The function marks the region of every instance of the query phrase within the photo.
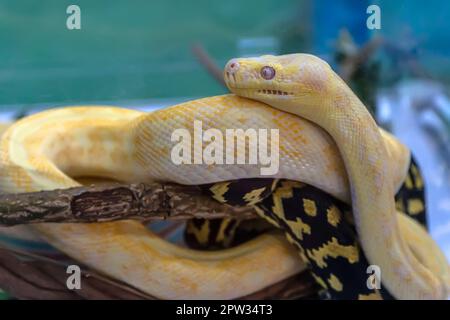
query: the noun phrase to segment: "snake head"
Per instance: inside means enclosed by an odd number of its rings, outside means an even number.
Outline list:
[[[264,102],[270,105],[276,104],[277,106],[281,106],[285,103],[291,103],[295,100],[304,103],[308,100],[314,101],[315,98],[322,98],[328,96],[333,82],[328,80],[335,75],[326,62],[315,56],[307,54],[290,54],[281,56],[264,55],[259,57],[241,58],[236,58],[229,61],[224,68],[224,79],[230,91],[240,96]]]

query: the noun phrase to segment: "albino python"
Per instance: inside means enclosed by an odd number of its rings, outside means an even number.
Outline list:
[[[202,120],[204,129],[214,128],[223,131],[227,128],[279,128],[279,172],[270,178],[290,179],[280,182],[287,191],[301,187],[292,181],[302,182],[321,190],[339,200],[351,205],[360,244],[368,260],[381,268],[383,285],[397,299],[446,298],[448,293],[449,269],[445,258],[425,230],[410,218],[394,209],[394,194],[404,180],[410,163],[410,152],[391,135],[379,129],[363,105],[326,63],[313,56],[300,55],[274,56],[232,60],[226,66],[225,79],[231,91],[250,100],[233,95],[205,98],[150,113],[111,107],[88,106],[54,109],[24,118],[6,130],[0,142],[0,190],[6,192],[25,192],[77,186],[79,177],[108,178],[128,182],[160,180],[197,185],[260,177],[259,165],[176,165],[171,160],[172,134],[175,129],[185,128],[193,132],[194,120]],[[230,249],[212,252],[204,252],[178,247],[159,238],[137,221],[88,224],[40,224],[33,226],[46,241],[67,254],[91,267],[160,298],[234,298],[251,293],[305,269],[305,254],[300,250],[301,260],[294,248],[285,242],[279,234],[268,233]],[[308,229],[300,219],[289,223],[278,210],[278,222],[286,222],[291,233],[300,236]],[[322,259],[345,255],[346,247],[333,242]],[[274,220],[259,210],[263,217],[276,224]],[[286,233],[289,240],[296,241]]]

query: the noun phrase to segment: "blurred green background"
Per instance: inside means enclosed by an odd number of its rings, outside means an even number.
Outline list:
[[[0,104],[3,108],[38,103],[61,103],[99,101],[147,100],[153,98],[191,97],[211,95],[226,92],[217,82],[213,81],[191,52],[191,46],[195,43],[202,43],[221,65],[238,53],[298,51],[301,45],[284,38],[286,29],[291,25],[288,21],[302,16],[302,1],[291,0],[275,1],[270,0],[250,1],[187,1],[183,0],[161,1],[78,1],[0,1],[0,42],[2,46],[0,53]],[[66,7],[73,3],[81,8],[81,30],[67,30],[66,25]]]
[[[341,28],[347,28],[358,44],[364,43],[376,33],[366,28],[366,7],[372,3],[379,4],[382,10],[382,28],[378,33],[389,38],[407,53],[420,58],[437,77],[449,79],[450,64],[446,55],[450,52],[449,32],[450,5],[445,1],[430,0],[425,3],[419,0],[396,1],[308,0],[269,0],[247,1],[236,0],[216,1],[211,0],[127,1],[91,1],[85,0],[65,1],[0,0],[0,110],[22,110],[49,105],[77,103],[148,104],[164,101],[173,101],[225,93],[225,89],[213,80],[192,54],[191,48],[194,43],[201,43],[221,68],[228,59],[236,56],[269,53],[287,53],[303,51],[319,54],[332,63],[334,44]],[[66,29],[67,8],[71,3],[81,7],[81,30]],[[395,65],[403,60],[402,55],[394,52],[398,57],[389,61]],[[387,64],[389,70],[393,73],[393,68]]]

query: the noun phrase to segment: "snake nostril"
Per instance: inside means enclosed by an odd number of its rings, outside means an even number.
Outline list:
[[[239,68],[239,63],[235,61],[231,60],[233,61],[230,61],[227,67],[227,71],[231,73],[232,74],[236,72]]]

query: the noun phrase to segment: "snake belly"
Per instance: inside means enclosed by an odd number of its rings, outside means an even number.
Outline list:
[[[280,170],[274,178],[297,180],[314,186],[345,202],[350,202],[350,192],[343,162],[333,141],[323,130],[308,121],[272,108],[262,103],[230,95],[195,100],[159,111],[148,113],[112,107],[89,106],[54,109],[23,118],[8,128],[2,137],[0,147],[0,189],[5,192],[27,192],[77,186],[76,177],[93,177],[108,178],[126,182],[145,182],[160,180],[188,184],[201,184],[240,179],[260,177],[259,167],[246,165],[221,166],[193,165],[187,167],[174,164],[170,159],[171,133],[178,128],[193,130],[193,120],[201,120],[206,128],[234,128],[238,122],[241,128],[280,128]],[[53,246],[90,267],[136,287],[154,296],[165,299],[178,298],[219,299],[235,298],[249,294],[288,277],[306,268],[294,250],[278,235],[267,234],[234,248],[215,252],[201,252],[178,247],[164,241],[150,232],[140,223],[132,221],[85,224],[41,224],[31,227]],[[409,151],[389,134],[382,132],[389,155],[389,162],[395,170],[391,178],[396,186],[400,186],[407,171],[409,160]],[[273,268],[273,261],[277,261],[277,268]]]

